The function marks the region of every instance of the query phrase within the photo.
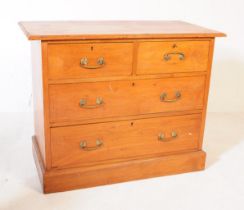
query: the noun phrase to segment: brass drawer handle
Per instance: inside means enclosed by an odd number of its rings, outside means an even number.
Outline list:
[[[98,139],[96,141],[96,146],[90,147],[87,146],[87,142],[85,141],[81,141],[80,143],[80,147],[82,150],[89,151],[95,150],[100,148],[104,145],[103,144],[102,140]]]
[[[105,61],[103,57],[99,57],[97,60],[97,65],[91,66],[93,65],[89,66],[88,63],[88,59],[87,57],[83,57],[83,59],[82,57],[80,61],[80,65],[82,68],[89,69],[96,69],[101,68],[105,65]]]
[[[159,141],[169,141],[174,139],[178,137],[178,135],[176,131],[172,131],[171,134],[171,136],[170,137],[166,137],[164,133],[159,133],[158,138]]]
[[[101,106],[105,104],[104,103],[103,99],[101,97],[97,97],[96,100],[96,104],[94,105],[87,105],[87,101],[85,99],[81,99],[79,103],[79,104],[81,108],[85,108],[89,109],[101,107]]]
[[[178,55],[179,60],[181,60],[181,61],[185,59],[185,54],[181,52],[174,52],[170,53],[166,53],[164,56],[164,60],[167,61],[171,60],[172,55]]]
[[[175,102],[179,100],[180,98],[181,100],[181,96],[182,96],[180,91],[176,91],[175,94],[175,98],[173,99],[167,99],[167,93],[165,93],[165,92],[160,95],[160,101],[163,102]]]

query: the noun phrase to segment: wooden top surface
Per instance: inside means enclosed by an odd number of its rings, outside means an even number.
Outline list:
[[[220,37],[226,35],[223,33],[181,21],[40,21],[34,21],[32,22],[20,22],[19,24],[29,40],[66,40],[89,39],[123,39],[125,38],[130,39],[139,38],[143,39],[152,38],[175,38],[184,37],[188,38],[193,37]]]

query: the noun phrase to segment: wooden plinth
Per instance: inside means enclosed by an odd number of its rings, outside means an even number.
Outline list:
[[[99,165],[79,168],[72,168],[59,170],[57,169],[46,171],[43,164],[37,142],[33,136],[33,153],[37,169],[44,193],[49,193],[70,190],[74,189],[91,187],[95,186],[116,183],[159,176],[161,176],[196,171],[204,169],[205,165],[205,159],[206,155],[204,151],[198,151],[173,155],[135,160],[123,162]]]

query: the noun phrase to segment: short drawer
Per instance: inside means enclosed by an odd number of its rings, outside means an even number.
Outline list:
[[[138,156],[159,154],[163,155],[165,154],[187,150],[193,150],[198,148],[199,135],[201,124],[201,117],[198,113],[194,115],[168,117],[162,117],[138,120],[113,122],[75,126],[52,128],[51,131],[51,144],[52,166],[60,168],[81,165],[86,165],[101,161],[127,158],[133,158]]]
[[[67,84],[49,85],[50,111],[50,118],[51,122],[66,122],[100,118],[115,117],[128,116],[152,113],[166,112],[181,111],[197,109],[201,109],[203,106],[203,101],[205,81],[205,76],[200,76],[196,77],[189,77],[139,80],[127,81],[92,82],[72,84]]]
[[[161,42],[143,42],[139,44],[138,53],[138,57],[137,74],[161,74],[168,73],[187,72],[206,71],[208,66],[209,48],[209,41],[163,41]]]
[[[48,76],[50,80],[61,79],[90,78],[95,77],[118,76],[124,76],[132,74],[132,65],[133,43],[89,43],[85,44],[73,43],[63,44],[48,44]]]

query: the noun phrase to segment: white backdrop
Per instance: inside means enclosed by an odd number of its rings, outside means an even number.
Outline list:
[[[9,0],[0,2],[0,36],[1,40],[0,51],[0,112],[27,112],[32,111],[32,105],[30,44],[26,39],[17,24],[18,21],[29,20],[136,20],[183,20],[227,33],[228,38],[217,38],[216,44],[214,60],[208,111],[215,112],[244,112],[244,29],[243,25],[244,15],[243,11],[244,7],[244,0],[238,0],[155,0],[133,0],[89,0],[85,1],[77,0],[44,0],[40,1],[22,0],[20,1]]]

